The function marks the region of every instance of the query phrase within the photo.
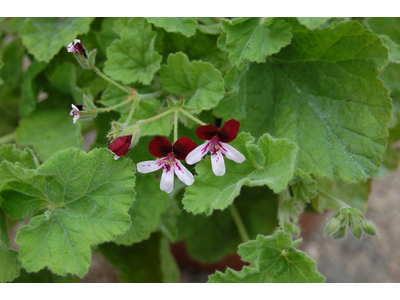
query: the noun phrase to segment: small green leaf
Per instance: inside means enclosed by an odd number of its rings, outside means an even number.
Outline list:
[[[400,44],[400,18],[398,17],[373,17],[369,18],[366,18],[364,22],[375,34],[384,34],[389,36],[395,43]]]
[[[313,30],[317,28],[321,25],[328,21],[332,17],[297,17],[297,18],[301,24],[307,27],[308,29]]]
[[[242,283],[240,282],[254,283],[320,283],[325,281],[325,278],[316,271],[316,263],[302,251],[295,249],[290,234],[279,231],[272,236],[266,236],[258,235],[256,239],[240,245],[238,253],[243,261],[253,263],[249,266],[245,266],[241,271],[235,271],[228,268],[224,274],[218,271],[209,277],[209,283]]]
[[[66,46],[76,38],[80,34],[85,34],[89,31],[90,25],[94,18],[90,17],[91,18],[31,18],[26,20],[20,31],[20,35],[24,44],[30,53],[34,55],[35,59],[39,61],[48,61],[54,57],[54,55],[58,53],[63,46],[67,52]]]
[[[24,168],[31,169],[36,169],[39,165],[39,163],[35,155],[31,149],[30,148],[26,148],[22,151],[16,148],[14,144],[9,144],[11,145],[4,145],[0,146],[0,163],[3,161],[7,161],[11,163],[20,163]]]
[[[240,18],[232,20],[222,20],[222,24],[223,30],[226,34],[226,43],[223,49],[227,52],[232,63],[236,65],[238,69],[248,68],[248,61],[261,63],[266,61],[266,57],[272,54],[279,52],[280,49],[290,43],[292,36],[290,25],[284,20],[279,18]]]
[[[199,24],[197,25],[197,29],[202,32],[206,34],[215,35],[220,35],[222,30],[222,25],[220,19],[219,21],[220,18],[203,17],[199,17],[198,20]]]
[[[130,225],[130,217],[127,213],[134,199],[135,168],[130,159],[122,159],[115,161],[109,151],[105,149],[97,149],[87,154],[77,149],[69,149],[58,152],[35,171],[24,171],[33,177],[25,181],[25,189],[19,187],[22,182],[17,182],[16,188],[12,182],[6,185],[6,191],[13,191],[15,196],[10,198],[4,195],[4,186],[2,192],[4,208],[11,207],[18,200],[23,201],[30,194],[30,190],[35,190],[41,193],[41,201],[47,204],[48,210],[44,214],[34,217],[28,226],[21,227],[17,235],[16,242],[21,247],[20,255],[24,268],[29,272],[36,272],[47,266],[52,272],[64,276],[68,273],[76,274],[81,278],[87,271],[91,262],[91,256],[90,245],[94,245],[115,239],[117,235],[124,233]],[[26,208],[18,206],[9,210],[14,214],[22,214]],[[3,162],[0,166],[4,165],[9,166],[9,162]]]
[[[116,80],[122,81],[125,84],[133,83],[137,81],[147,85],[150,84],[155,73],[159,70],[161,61],[161,56],[154,51],[154,44],[156,36],[155,32],[151,30],[151,25],[146,22],[143,18],[134,18],[128,23],[126,28],[121,32],[121,39],[115,40],[107,50],[107,59],[104,70],[106,74]]]
[[[295,177],[291,185],[291,188],[293,193],[295,197],[307,203],[309,203],[311,198],[313,198],[317,196],[316,188],[317,182],[313,179],[301,169],[297,169],[294,173]]]
[[[195,109],[198,113],[203,110],[207,110],[215,107],[222,98],[224,94],[224,85],[221,73],[210,64],[200,61],[195,61],[190,63],[188,57],[183,53],[178,53],[172,54],[168,57],[167,65],[163,65],[160,72],[164,88],[168,91],[185,97],[185,102],[187,106]]]
[[[149,174],[147,175],[142,175],[137,177],[136,188],[136,192],[137,194],[136,199],[129,211],[132,223],[128,230],[124,234],[117,237],[115,241],[118,244],[126,245],[128,246],[149,238],[151,233],[156,230],[162,214],[166,209],[169,203],[169,195],[159,189],[159,180],[154,178],[153,174]]]
[[[397,44],[391,40],[389,36],[385,35],[380,35],[381,39],[382,37],[383,45],[388,48],[389,52],[389,62],[400,64],[400,45]]]
[[[276,139],[266,134],[259,139],[257,146],[253,144],[254,139],[249,133],[242,133],[230,144],[245,156],[246,160],[241,164],[225,159],[227,173],[223,176],[215,176],[212,170],[210,156],[196,165],[196,170],[197,174],[194,184],[186,188],[186,192],[183,201],[184,206],[186,210],[195,214],[204,213],[209,216],[214,209],[218,209],[223,210],[231,204],[236,196],[240,194],[240,190],[243,185],[254,186],[259,186],[266,185],[276,193],[278,193],[285,188],[293,176],[295,159],[297,150],[296,145],[284,139]]]
[[[194,35],[196,30],[197,24],[197,18],[191,17],[147,17],[146,20],[158,27],[164,28],[168,32],[178,32],[188,37]]]
[[[69,115],[69,110],[67,107],[65,111],[54,111],[41,109],[37,110],[28,117],[22,120],[17,130],[17,141],[19,145],[26,146],[33,146],[34,149],[41,161],[45,161],[57,151],[72,147],[83,149],[81,132],[79,123],[73,124],[72,119]]]

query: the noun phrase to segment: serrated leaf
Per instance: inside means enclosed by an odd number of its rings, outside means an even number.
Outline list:
[[[374,17],[370,18],[366,18],[364,22],[375,34],[384,34],[389,36],[395,43],[400,44],[400,19],[399,17],[393,18],[395,17]]]
[[[189,37],[195,34],[197,26],[197,18],[193,17],[147,17],[146,20],[158,27],[164,28],[168,32],[178,32],[188,37]]]
[[[131,218],[131,225],[127,231],[122,235],[118,236],[115,241],[118,244],[126,245],[128,246],[140,242],[149,238],[152,232],[156,230],[162,214],[166,209],[169,203],[169,195],[159,189],[159,180],[154,178],[153,174],[149,174],[147,175],[142,175],[137,177],[136,188],[136,194],[137,192],[136,200],[128,211]]]
[[[383,45],[388,48],[389,54],[389,60],[390,62],[399,64],[400,62],[400,45],[397,44],[391,40],[389,36],[385,35],[380,35],[381,39],[382,37]]]
[[[90,25],[94,18],[90,17],[90,18],[33,18],[26,20],[20,31],[20,35],[24,44],[30,53],[39,61],[48,61],[54,57],[54,55],[58,53],[62,47],[66,47],[74,39],[80,34],[85,34],[89,31]]]
[[[218,271],[209,277],[209,283],[238,283],[242,282],[255,283],[312,283],[320,283],[325,281],[325,278],[316,271],[316,263],[302,251],[295,249],[294,245],[291,239],[290,234],[279,231],[272,236],[266,236],[258,235],[256,239],[240,245],[238,252],[243,261],[253,263],[249,266],[245,266],[241,271],[235,271],[228,268],[224,274]]]
[[[7,161],[11,163],[20,163],[24,168],[31,169],[36,169],[39,165],[39,163],[35,155],[31,149],[30,148],[26,148],[22,151],[16,148],[14,144],[9,144],[11,145],[4,145],[0,146],[0,163],[4,161]]]
[[[389,63],[385,68],[383,72],[378,77],[383,80],[384,84],[390,91],[390,96],[392,99],[392,103],[394,108],[393,113],[393,117],[389,124],[390,128],[395,127],[399,119],[400,101],[400,87],[399,83],[400,73],[400,64]]]
[[[83,149],[81,132],[80,131],[80,123],[73,124],[72,119],[69,115],[69,110],[61,111],[42,110],[37,110],[28,117],[22,120],[17,130],[17,143],[22,146],[33,146],[34,149],[41,161],[45,161],[57,151],[72,147]]]
[[[155,233],[147,240],[131,246],[119,246],[113,243],[109,243],[100,245],[98,247],[100,251],[110,263],[120,271],[121,280],[126,282],[145,283],[168,282],[176,282],[179,278],[179,271],[173,258],[169,251],[169,243],[159,233]]]
[[[107,149],[97,149],[87,154],[77,149],[69,149],[58,152],[36,170],[25,170],[25,180],[16,180],[16,186],[14,182],[4,185],[1,193],[4,200],[3,207],[11,216],[16,217],[24,214],[26,206],[20,205],[13,207],[17,200],[22,202],[28,197],[32,197],[31,190],[41,193],[39,200],[46,205],[47,209],[44,214],[34,217],[28,226],[21,227],[17,235],[16,241],[20,248],[20,258],[25,269],[29,272],[36,272],[47,266],[52,272],[64,276],[68,273],[76,274],[81,277],[87,272],[91,262],[90,246],[112,240],[127,230],[130,224],[130,218],[127,212],[134,199],[135,168],[132,162],[127,159],[115,161]],[[17,165],[14,170],[17,175],[24,174]],[[0,166],[6,165],[10,170],[10,163],[4,161]],[[39,207],[31,209],[31,213],[35,212]],[[13,181],[12,174],[7,179]],[[13,197],[8,196],[12,191]],[[21,187],[24,182],[25,186]]]
[[[234,118],[240,121],[242,130],[249,131],[256,137],[268,132],[275,137],[286,138],[297,143],[299,147],[298,166],[306,172],[317,176],[354,182],[361,181],[371,177],[381,163],[386,143],[388,122],[391,116],[392,106],[387,90],[377,76],[387,62],[387,49],[381,45],[381,39],[355,22],[346,22],[335,27],[322,30],[309,31],[292,23],[294,37],[290,46],[286,47],[278,54],[270,57],[266,64],[251,64],[249,70],[238,71],[233,69],[226,76],[227,85],[234,88],[231,94],[226,97],[213,112],[226,120]]]
[[[313,30],[317,28],[321,25],[327,22],[332,17],[297,17],[300,23],[301,24],[307,27],[308,29]]]
[[[13,283],[73,283],[77,282],[76,278],[69,274],[65,277],[59,276],[53,273],[47,269],[43,269],[36,273],[28,273],[25,269],[21,268],[21,272],[20,276],[13,281]]]
[[[208,156],[202,161],[196,165],[196,174],[194,184],[186,188],[186,192],[183,201],[184,206],[186,210],[195,214],[204,213],[209,216],[215,209],[223,210],[231,204],[236,196],[240,194],[240,190],[243,185],[254,186],[259,186],[266,185],[276,193],[278,193],[285,188],[293,176],[295,159],[297,151],[296,145],[284,139],[276,139],[266,134],[260,138],[257,145],[253,145],[254,139],[249,133],[242,133],[230,144],[247,158],[241,165],[225,158],[226,169],[227,171],[224,176],[215,176],[212,170],[210,157]]]
[[[224,85],[221,73],[210,64],[200,61],[195,61],[190,63],[188,57],[183,53],[178,53],[172,54],[168,57],[167,65],[163,65],[160,72],[162,82],[165,89],[180,96],[184,95],[186,106],[196,109],[197,112],[210,109],[216,106],[222,98],[224,94]]]
[[[222,20],[222,24],[223,30],[226,34],[226,39],[223,48],[227,53],[232,63],[240,69],[248,68],[248,61],[261,63],[266,61],[266,57],[277,52],[283,47],[289,44],[292,37],[290,25],[285,20],[278,18],[239,18],[231,20]]]
[[[160,69],[161,57],[158,53],[154,51],[154,44],[156,36],[155,32],[151,30],[151,25],[146,22],[143,18],[134,18],[128,22],[127,27],[121,32],[121,39],[115,40],[107,50],[107,59],[104,70],[106,74],[116,80],[120,80],[125,84],[133,83],[137,81],[147,85],[150,84],[155,73]]]
[[[242,241],[234,220],[231,214],[228,210],[220,211],[215,211],[211,216],[199,215],[193,215],[182,210],[181,214],[178,218],[178,227],[181,239],[184,239],[189,255],[196,260],[205,263],[218,261],[228,255],[236,252],[238,246]],[[235,198],[235,205],[250,238],[256,238],[257,234],[271,234],[276,227],[277,223],[277,201],[276,196],[267,186],[257,187],[250,187],[244,186],[239,196]]]
[[[291,186],[292,191],[295,197],[307,203],[309,203],[311,198],[317,197],[316,186],[317,185],[316,181],[303,171],[301,169],[297,169],[294,173],[295,177]]]

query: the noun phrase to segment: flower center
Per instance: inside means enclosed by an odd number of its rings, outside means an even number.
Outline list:
[[[219,142],[219,138],[216,136],[214,136],[210,141],[211,146],[210,147],[211,154],[214,155],[219,151],[220,151],[221,144],[220,146]]]
[[[163,168],[167,170],[168,173],[175,164],[176,166],[176,155],[172,152],[171,151],[163,160],[163,164],[164,162]]]

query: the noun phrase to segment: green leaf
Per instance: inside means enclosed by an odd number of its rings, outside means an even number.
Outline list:
[[[168,32],[178,32],[188,37],[189,37],[195,34],[197,25],[197,18],[191,17],[147,17],[146,20],[158,27],[164,28]]]
[[[198,23],[197,29],[202,32],[206,34],[215,35],[219,35],[221,34],[222,26],[221,22],[219,19],[221,18],[203,17],[199,17],[198,19],[199,25]]]
[[[325,278],[317,272],[315,262],[303,252],[294,248],[294,244],[291,239],[290,234],[279,231],[272,236],[266,236],[258,235],[256,239],[240,245],[238,252],[243,261],[253,263],[249,266],[245,266],[241,271],[235,271],[228,268],[224,274],[218,271],[209,277],[209,283],[239,283],[243,282],[254,283],[320,283],[325,281]]]
[[[400,102],[400,87],[399,83],[400,73],[400,64],[390,63],[385,67],[384,71],[378,77],[383,80],[384,84],[390,91],[390,96],[392,99],[393,107],[394,105],[393,118],[389,124],[391,128],[395,126],[399,120]]]
[[[278,54],[270,57],[266,64],[251,64],[249,70],[240,71],[232,69],[225,78],[226,86],[234,91],[223,99],[214,111],[215,115],[226,120],[234,118],[241,122],[241,129],[250,132],[256,137],[268,132],[275,137],[288,139],[297,143],[299,150],[297,166],[307,173],[336,180],[340,179],[351,182],[362,181],[371,177],[381,164],[386,144],[388,122],[391,116],[392,107],[387,89],[377,77],[387,62],[387,49],[382,46],[381,39],[355,22],[346,22],[335,27],[322,30],[310,31],[292,24],[294,37],[290,46],[286,47]]]
[[[384,34],[389,36],[395,43],[400,44],[400,18],[398,17],[395,18],[391,17],[390,18],[386,17],[375,17],[371,18],[366,18],[364,22],[375,34]]]
[[[74,276],[68,274],[68,275],[64,277],[54,274],[50,271],[47,269],[43,269],[36,273],[30,273],[26,272],[22,267],[20,276],[13,281],[13,283],[74,283],[78,281],[73,277]]]
[[[102,94],[101,98],[100,103],[107,107],[113,106],[127,100],[128,96],[127,93],[118,88],[111,84],[109,84],[105,91]],[[120,112],[118,113],[123,113],[127,108],[126,106],[122,106],[117,108],[114,110]]]
[[[279,52],[281,48],[289,44],[292,38],[291,27],[285,20],[278,18],[240,18],[232,20],[222,20],[222,24],[223,30],[226,34],[226,43],[223,48],[227,53],[232,63],[240,69],[248,68],[248,61],[257,62],[265,62],[267,56]]]
[[[94,18],[90,17],[91,18],[31,18],[26,20],[20,31],[20,35],[24,44],[30,53],[39,61],[48,61],[54,57],[54,55],[58,53],[62,47],[66,47],[71,42],[80,34],[85,34],[89,31],[90,25]]]
[[[397,44],[391,40],[389,36],[385,35],[380,35],[381,39],[382,37],[383,45],[388,48],[389,52],[389,60],[390,62],[399,64],[400,62],[400,45]]]
[[[158,229],[172,242],[176,242],[178,239],[178,218],[181,213],[181,209],[179,206],[178,202],[175,198],[171,198],[168,206],[161,216],[160,221],[158,225]]]
[[[196,109],[197,112],[210,109],[216,106],[222,98],[224,94],[224,85],[221,73],[210,64],[200,61],[195,61],[190,63],[188,58],[183,52],[169,55],[167,65],[163,65],[160,72],[164,88],[165,89],[180,96],[184,95],[186,106]]]
[[[26,117],[30,115],[36,108],[37,101],[37,97],[39,92],[37,85],[34,80],[38,74],[42,72],[47,65],[45,62],[41,62],[33,61],[25,74],[25,78],[23,88],[23,94],[24,96],[20,107],[21,115],[22,117]]]
[[[31,149],[30,148],[26,148],[22,151],[16,148],[14,144],[10,144],[8,145],[4,145],[0,146],[0,163],[3,161],[7,161],[11,163],[18,163],[25,168],[30,169],[36,169],[39,165],[39,163],[35,155]]]
[[[321,25],[328,21],[332,17],[297,17],[297,18],[300,23],[301,24],[307,27],[308,29],[313,30],[317,28]]]
[[[169,251],[169,245],[167,240],[158,233],[155,233],[147,240],[131,246],[119,246],[113,243],[109,243],[100,245],[98,247],[100,251],[110,263],[120,271],[121,280],[126,282],[139,283],[175,282],[177,282],[179,278],[179,270],[172,256]]]
[[[193,215],[183,210],[181,214],[178,218],[178,226],[181,239],[184,239],[188,252],[194,259],[203,263],[215,262],[225,257],[226,255],[235,253],[238,246],[242,241],[235,223],[229,210],[219,211],[215,211],[211,216],[199,215]],[[257,187],[250,187],[244,186],[241,191],[240,195],[235,199],[235,205],[237,209],[250,238],[256,238],[257,234],[271,234],[276,227],[277,223],[277,201],[276,196],[267,186]]]
[[[183,201],[184,206],[186,210],[195,214],[204,213],[209,216],[215,209],[223,210],[231,204],[236,196],[240,194],[240,190],[243,185],[254,186],[259,186],[266,185],[276,193],[278,193],[286,187],[293,176],[295,159],[297,150],[296,145],[284,139],[276,139],[266,134],[260,138],[257,145],[253,144],[254,139],[249,133],[242,133],[230,144],[246,157],[246,161],[240,164],[227,159],[225,159],[227,173],[223,176],[215,176],[212,170],[210,157],[209,156],[196,165],[196,174],[194,184],[186,188],[186,192]]]
[[[64,111],[55,111],[40,109],[42,110],[37,110],[28,117],[22,120],[18,129],[17,130],[17,141],[20,146],[33,146],[34,149],[41,161],[45,161],[57,151],[72,147],[83,149],[82,140],[82,136],[80,130],[80,123],[72,124],[72,117],[69,116],[68,108]]]
[[[6,223],[6,216],[0,207],[0,282],[2,283],[11,281],[15,278],[19,276],[20,270],[20,266],[21,264],[18,257],[18,252],[10,247],[10,244],[7,230],[8,230]]]
[[[120,40],[115,40],[107,50],[107,59],[104,70],[106,74],[116,80],[120,80],[125,84],[133,83],[137,81],[147,85],[150,84],[155,73],[159,70],[161,61],[161,56],[154,51],[154,44],[156,36],[155,32],[151,30],[151,25],[146,22],[143,18],[134,18],[128,23],[126,28],[122,31]]]
[[[310,177],[310,176],[300,169],[297,169],[294,174],[296,176],[291,184],[291,188],[294,195],[297,199],[301,199],[303,201],[307,203],[309,203],[311,198],[313,198],[317,196],[316,187],[317,184],[315,180]]]
[[[132,223],[128,230],[124,234],[117,237],[115,241],[118,244],[126,245],[128,246],[140,242],[149,238],[152,232],[156,230],[162,214],[166,209],[169,203],[169,195],[159,189],[159,179],[155,179],[153,174],[148,174],[146,175],[141,175],[137,177],[136,188],[137,195],[135,201],[129,211]]]
[[[33,179],[25,184],[25,189],[20,188],[20,181],[15,188],[13,183],[6,185],[6,191],[14,191],[14,197],[10,198],[4,196],[4,186],[2,192],[3,204],[14,203],[19,199],[24,200],[29,194],[29,188],[35,188],[42,193],[41,201],[46,203],[48,208],[44,214],[34,217],[28,226],[21,227],[17,235],[16,242],[21,247],[20,255],[24,268],[29,272],[36,272],[46,266],[54,273],[64,276],[68,273],[73,273],[81,277],[88,271],[91,261],[90,245],[94,245],[115,239],[117,235],[124,233],[130,225],[130,217],[127,213],[134,199],[135,168],[132,162],[127,159],[115,161],[107,149],[97,149],[87,154],[77,149],[68,149],[57,153],[46,162],[40,166],[34,175],[41,181]],[[26,208],[18,205],[10,215],[15,216],[22,213]],[[36,171],[24,171],[30,173]]]

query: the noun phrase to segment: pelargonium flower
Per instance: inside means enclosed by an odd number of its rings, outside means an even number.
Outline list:
[[[83,105],[77,105],[71,104],[72,109],[70,113],[71,116],[74,116],[73,121],[74,125],[76,121],[81,117],[83,117],[83,115],[79,113],[79,111],[83,111]]]
[[[238,121],[231,119],[225,123],[221,129],[219,129],[214,125],[210,124],[210,125],[201,126],[196,129],[196,134],[199,139],[208,141],[199,146],[187,155],[186,162],[191,165],[198,162],[210,151],[211,155],[212,169],[215,175],[220,176],[224,175],[226,170],[224,160],[222,154],[224,154],[227,158],[236,162],[241,163],[245,161],[245,156],[233,147],[227,144],[232,141],[237,137],[240,125]]]
[[[121,156],[125,155],[129,152],[132,141],[132,139],[133,135],[127,135],[125,136],[121,136],[116,139],[109,145],[108,149],[114,154],[115,154],[114,159],[116,160]]]
[[[172,145],[168,139],[162,136],[155,136],[149,144],[149,152],[158,159],[154,161],[145,161],[137,164],[137,170],[141,173],[146,173],[153,172],[163,167],[163,171],[160,184],[160,189],[170,194],[173,190],[174,172],[180,180],[187,185],[192,185],[194,182],[194,178],[190,171],[185,167],[183,165],[179,160],[184,160],[189,152],[196,148],[196,144],[188,137],[183,137],[179,139]]]
[[[82,44],[81,40],[75,38],[73,44],[72,42],[67,46],[67,50],[68,52],[72,52],[74,53],[83,55],[86,59],[87,57],[86,51]]]

